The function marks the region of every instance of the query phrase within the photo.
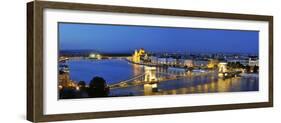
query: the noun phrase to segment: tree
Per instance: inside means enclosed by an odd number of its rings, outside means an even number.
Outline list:
[[[76,98],[76,93],[74,88],[64,88],[62,90],[61,88],[59,95],[61,100],[62,99],[71,99]]]
[[[243,68],[245,66],[239,62],[236,62],[235,64],[235,68]]]
[[[231,69],[244,68],[244,64],[243,66],[240,62],[228,62],[227,65],[228,68]]]
[[[77,97],[82,98],[90,97],[88,95],[88,94],[85,81],[79,81],[77,85],[78,85],[79,89],[80,90],[76,90],[77,96]]]
[[[246,72],[249,73],[251,68],[249,67],[251,66],[247,65],[245,67]]]
[[[91,97],[104,97],[108,96],[109,92],[109,88],[107,87],[106,82],[102,77],[94,77],[90,82],[88,90],[88,95]]]
[[[253,69],[253,72],[256,73],[258,72],[259,67],[255,65]]]
[[[86,85],[85,81],[79,81],[78,85],[80,89],[83,89],[81,90],[85,89]]]

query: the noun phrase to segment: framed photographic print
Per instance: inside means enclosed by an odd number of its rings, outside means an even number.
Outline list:
[[[103,5],[38,1],[27,3],[27,74],[27,119],[34,122],[38,122],[100,118],[130,116],[192,112],[266,107],[273,107],[273,17],[265,15],[256,15],[210,12],[179,10],[147,8]]]

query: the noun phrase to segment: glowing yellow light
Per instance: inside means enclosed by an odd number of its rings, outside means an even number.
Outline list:
[[[152,84],[152,88],[157,88],[157,84]]]
[[[78,92],[80,90],[79,86],[77,86],[76,89]]]

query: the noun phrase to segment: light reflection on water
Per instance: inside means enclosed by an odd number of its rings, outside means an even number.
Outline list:
[[[215,72],[209,74],[205,74],[201,76],[194,76],[190,73],[179,71],[174,71],[163,69],[158,68],[157,71],[158,72],[168,73],[178,75],[184,75],[188,76],[182,79],[174,80],[170,80],[157,83],[158,91],[153,91],[152,85],[148,84],[136,86],[130,86],[126,88],[113,89],[110,91],[110,95],[115,96],[140,95],[156,95],[179,94],[201,93],[222,92],[229,92],[252,91],[259,91],[259,79],[257,75],[244,75],[240,77],[236,77],[227,79],[218,78],[217,73]],[[106,80],[108,84],[113,84],[133,77],[144,73],[144,67],[139,65],[129,63],[124,60],[119,60],[115,59],[113,60],[103,60],[99,61],[91,60],[80,60],[68,61],[70,69],[70,76],[72,80],[79,81],[83,80],[88,83],[92,77],[97,76],[101,76]]]
[[[194,86],[186,87],[175,89],[169,90],[165,90],[161,92],[153,93],[156,94],[182,94],[197,93],[201,93],[220,92],[231,92],[250,91],[258,91],[258,78],[250,78],[237,77],[233,78],[225,79],[218,78],[220,79],[211,80],[213,81],[202,83],[204,84],[199,84]]]

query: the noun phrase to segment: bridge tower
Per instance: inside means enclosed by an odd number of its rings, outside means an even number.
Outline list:
[[[145,66],[145,79],[144,77],[145,82],[153,82],[157,81],[156,72],[156,67],[153,67]]]
[[[219,67],[218,74],[219,77],[224,77],[225,73],[228,72],[227,67],[227,63],[223,62],[222,62],[218,64],[218,69]]]

